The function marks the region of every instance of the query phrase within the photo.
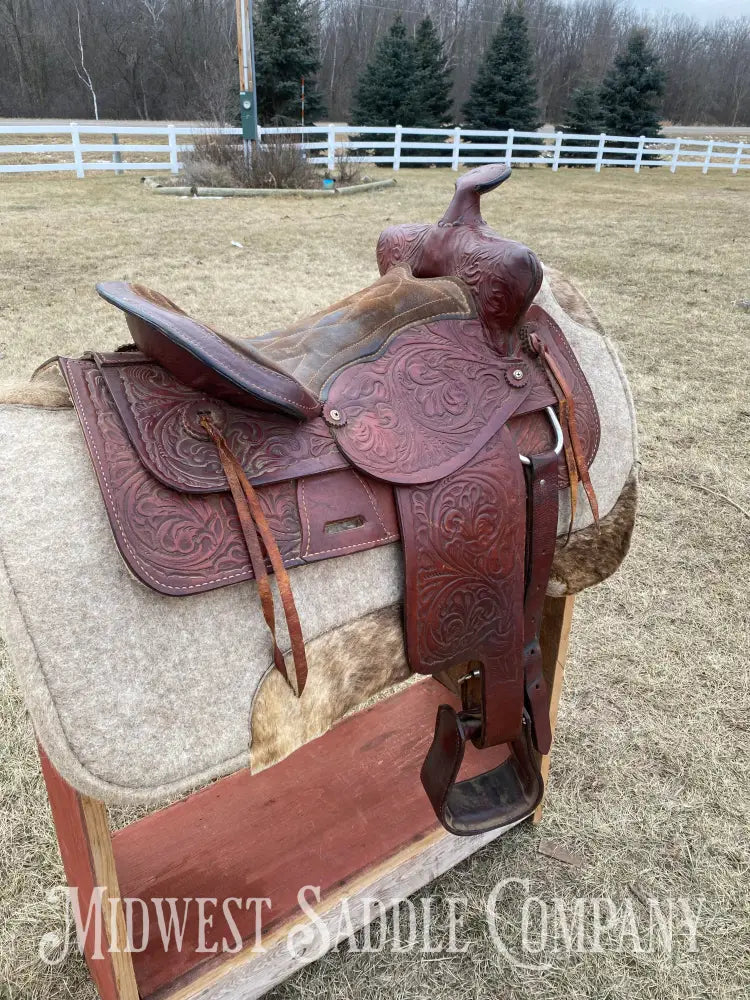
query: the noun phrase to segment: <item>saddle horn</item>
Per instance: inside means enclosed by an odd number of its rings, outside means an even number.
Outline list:
[[[495,189],[511,176],[511,167],[504,164],[490,164],[474,169],[457,180],[453,197],[439,225],[458,225],[481,226],[486,225],[480,210],[480,201],[482,195]]]

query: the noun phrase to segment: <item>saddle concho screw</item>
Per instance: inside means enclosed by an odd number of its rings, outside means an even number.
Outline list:
[[[324,415],[327,423],[337,426],[342,426],[346,423],[346,419],[339,409],[335,408],[331,408]]]
[[[505,368],[505,377],[507,382],[514,388],[522,388],[527,384],[528,378],[526,370],[520,367],[512,369]]]

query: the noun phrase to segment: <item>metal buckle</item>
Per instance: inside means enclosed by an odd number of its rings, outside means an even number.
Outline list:
[[[556,439],[554,451],[557,456],[562,452],[564,441],[562,428],[553,407],[548,405],[545,410],[552,426],[556,434]],[[529,457],[519,453],[519,457],[522,464],[527,465],[531,464]]]
[[[457,682],[459,686],[465,683],[474,678],[481,676],[481,672],[479,669],[475,669],[459,678]]]
[[[479,667],[460,677],[457,681],[458,692],[461,700],[462,708],[462,713],[478,714],[481,729],[482,724],[481,697],[481,692],[477,703],[470,702],[468,694],[464,685],[473,680],[481,680],[482,671]]]

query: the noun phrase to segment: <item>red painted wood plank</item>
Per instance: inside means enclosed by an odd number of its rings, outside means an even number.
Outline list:
[[[80,795],[63,779],[52,765],[42,747],[37,745],[63,864],[69,886],[78,888],[81,913],[85,919],[97,880],[92,859],[88,832],[82,808]],[[90,973],[102,1000],[120,1000],[111,956],[107,951],[108,944],[105,936],[98,944],[103,956],[99,958],[93,957],[97,944],[94,939],[95,921],[91,920],[84,944],[85,956]]]
[[[263,909],[263,933],[300,914],[296,894],[305,885],[320,886],[322,899],[358,874],[379,864],[439,826],[418,778],[431,739],[437,706],[454,698],[441,686],[429,678],[345,721],[275,766],[254,776],[241,771],[115,834],[113,842],[122,896],[142,897],[149,906],[149,935],[146,949],[133,957],[140,992],[145,997],[205,962],[218,960],[197,952],[199,916],[197,904],[190,906],[182,950],[164,950],[151,898],[219,898],[212,926],[206,934],[207,946],[233,936],[221,912],[221,901],[230,897],[270,897],[272,905]],[[479,753],[470,746],[461,776],[469,776],[496,765],[506,756],[505,747]],[[255,910],[241,912],[231,909],[244,941],[255,937]],[[140,925],[136,925],[135,941],[140,942]]]

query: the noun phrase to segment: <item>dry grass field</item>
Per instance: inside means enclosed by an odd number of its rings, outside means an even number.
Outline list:
[[[526,242],[580,285],[616,344],[633,386],[640,421],[642,474],[640,515],[630,557],[615,578],[578,598],[545,819],[540,828],[522,827],[435,883],[436,907],[451,894],[466,894],[471,902],[458,943],[471,945],[463,954],[352,953],[344,946],[275,991],[276,1000],[340,998],[601,1000],[728,1000],[747,996],[750,981],[748,612],[750,385],[750,311],[737,303],[750,299],[750,175],[576,170],[550,171],[526,169],[486,201],[488,219],[497,229]],[[151,285],[218,328],[247,336],[286,323],[366,284],[375,277],[374,244],[380,229],[392,222],[438,219],[447,204],[454,178],[447,170],[401,171],[397,188],[339,200],[185,200],[155,196],[131,177],[1,177],[0,195],[0,379],[25,375],[51,354],[117,346],[127,334],[121,314],[95,296],[96,279],[137,279]],[[89,1000],[94,996],[79,958],[48,969],[34,957],[40,935],[57,926],[57,908],[45,898],[62,874],[27,717],[0,646],[0,997],[4,1000]],[[641,932],[648,927],[648,897],[667,905],[681,897],[701,907],[695,951],[678,925],[671,953],[656,945],[635,954],[631,939],[604,939],[599,951],[525,954],[526,969],[516,967],[495,949],[484,914],[486,897],[499,878],[528,878],[531,894],[572,912],[576,898],[610,897],[618,908],[631,906]],[[521,957],[519,891],[510,891],[498,924],[509,951]],[[580,868],[539,854],[540,838],[550,838],[581,858]]]

